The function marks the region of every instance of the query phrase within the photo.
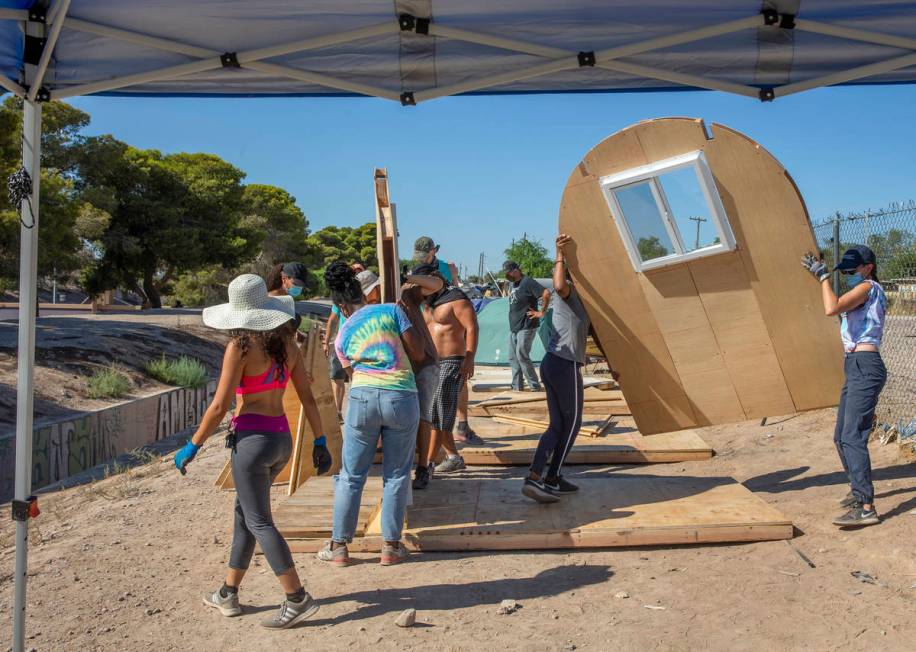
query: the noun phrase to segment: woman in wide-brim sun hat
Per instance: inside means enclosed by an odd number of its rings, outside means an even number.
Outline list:
[[[276,614],[260,623],[267,628],[288,628],[312,615],[318,610],[318,604],[303,588],[287,544],[274,525],[270,507],[270,487],[287,462],[292,450],[292,439],[283,404],[283,397],[288,381],[292,381],[314,435],[313,462],[319,474],[328,472],[332,464],[318,411],[294,336],[295,331],[293,298],[289,296],[269,296],[264,282],[258,275],[245,274],[234,279],[229,286],[229,302],[203,310],[203,322],[213,328],[232,331],[223,360],[219,383],[212,402],[193,437],[175,456],[175,465],[182,473],[204,443],[213,433],[235,400],[237,407],[229,435],[232,475],[236,490],[235,521],[227,575],[221,588],[203,595],[204,604],[216,608],[226,617],[241,614],[238,590],[258,543],[287,597]]]

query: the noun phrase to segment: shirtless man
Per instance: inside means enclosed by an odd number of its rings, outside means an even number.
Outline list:
[[[478,326],[476,314],[471,303],[459,288],[447,287],[427,297],[424,316],[438,353],[440,370],[437,389],[433,403],[430,446],[425,457],[427,476],[432,477],[433,463],[440,446],[444,447],[448,456],[436,469],[445,473],[461,470],[465,468],[464,460],[459,454],[452,434],[461,388],[474,372],[474,359],[478,342]],[[440,276],[439,271],[430,265],[419,265],[412,273]]]

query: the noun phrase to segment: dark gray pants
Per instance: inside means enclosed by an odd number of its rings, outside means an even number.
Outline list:
[[[549,353],[544,358],[540,366],[541,379],[546,390],[549,418],[549,425],[547,431],[541,435],[530,470],[542,476],[549,455],[550,463],[546,477],[553,479],[559,476],[562,464],[572,447],[581,426],[583,411],[583,381],[579,364]]]
[[[290,432],[281,433],[250,431],[239,431],[236,446],[231,456],[232,473],[236,491],[234,530],[229,563],[230,568],[244,570],[248,568],[257,542],[259,544],[271,568],[276,575],[281,575],[294,566],[288,545],[276,528],[272,519],[270,500],[271,485],[289,459],[293,447]]]
[[[834,440],[842,465],[849,479],[854,496],[861,503],[869,504],[873,502],[874,496],[868,443],[878,398],[886,380],[887,372],[880,354],[876,352],[864,351],[846,354],[844,364],[845,380],[840,397]]]

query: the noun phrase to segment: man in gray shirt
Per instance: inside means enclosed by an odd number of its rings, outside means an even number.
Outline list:
[[[526,382],[532,391],[542,391],[534,366],[530,358],[530,351],[540,323],[540,318],[546,314],[550,301],[550,293],[535,280],[523,274],[518,264],[513,261],[506,261],[502,266],[507,279],[511,282],[509,298],[509,314],[510,338],[508,355],[512,373],[512,390],[523,391]],[[539,299],[542,305],[539,311],[538,306]]]

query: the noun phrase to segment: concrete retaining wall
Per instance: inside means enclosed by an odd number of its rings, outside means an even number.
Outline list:
[[[195,389],[173,389],[96,411],[41,424],[34,428],[32,462],[32,490],[36,490],[103,463],[146,444],[157,441],[198,425],[216,389],[216,381],[210,381],[206,387]],[[15,434],[0,437],[0,504],[13,498],[15,463]]]

